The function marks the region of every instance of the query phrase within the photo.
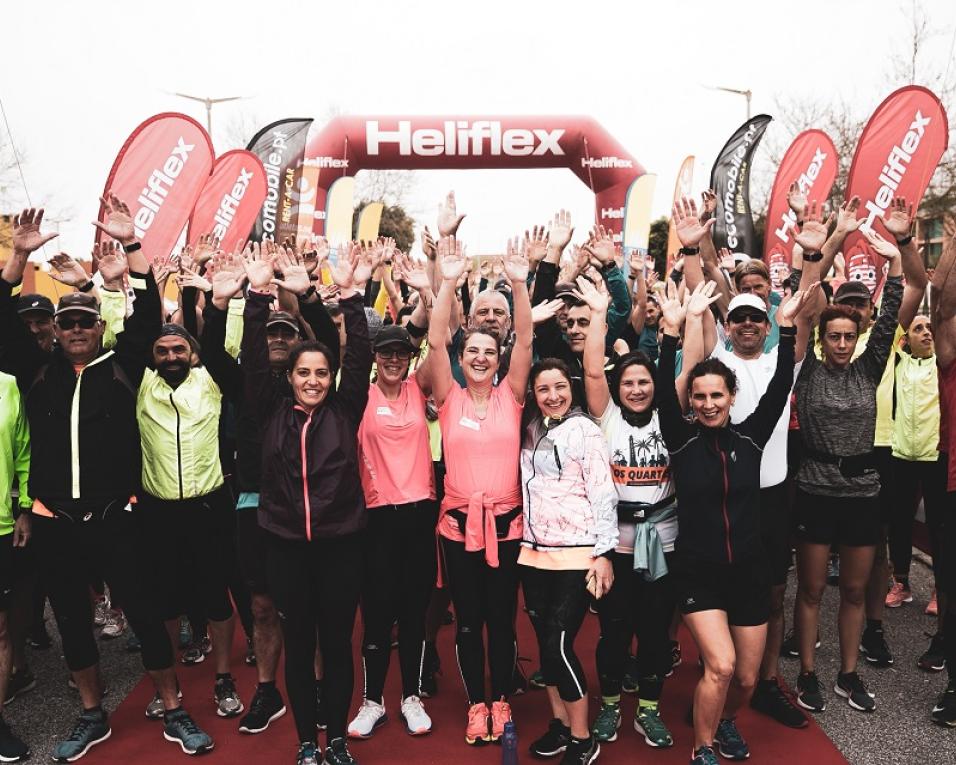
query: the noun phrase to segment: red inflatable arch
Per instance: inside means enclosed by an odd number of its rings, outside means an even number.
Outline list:
[[[623,225],[626,196],[631,183],[647,171],[624,148],[593,119],[581,116],[502,116],[480,117],[441,116],[342,116],[334,119],[307,142],[305,164],[319,168],[315,223],[315,233],[324,233],[326,198],[329,187],[337,178],[354,175],[361,169],[466,169],[489,168],[516,169],[567,167],[595,193],[596,219],[619,236]]]

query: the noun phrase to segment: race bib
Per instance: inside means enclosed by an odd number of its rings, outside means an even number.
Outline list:
[[[470,419],[466,417],[462,417],[458,423],[462,426],[471,429],[475,431],[480,431],[480,424],[476,421]]]

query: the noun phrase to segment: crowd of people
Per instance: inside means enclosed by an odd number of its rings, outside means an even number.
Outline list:
[[[533,756],[589,765],[620,734],[622,692],[638,695],[633,727],[650,747],[673,747],[669,723],[679,713],[663,704],[665,680],[681,661],[680,624],[698,646],[701,674],[693,697],[693,765],[751,756],[736,715],[747,704],[782,725],[800,729],[831,700],[815,670],[820,601],[830,575],[838,580],[840,670],[831,689],[855,710],[872,713],[877,703],[857,665],[888,666],[895,661],[882,626],[883,609],[909,602],[913,517],[922,498],[932,547],[938,627],[918,666],[949,675],[930,718],[956,728],[956,471],[956,245],[949,243],[930,279],[913,237],[913,208],[896,198],[882,220],[890,239],[862,226],[855,197],[828,216],[794,184],[789,195],[796,241],[790,273],[774,280],[763,262],[714,248],[714,193],[676,203],[672,214],[682,249],[662,280],[639,253],[623,253],[601,225],[573,246],[574,227],[567,211],[509,241],[503,256],[477,261],[467,255],[453,193],[440,206],[436,236],[422,230],[423,259],[401,252],[389,238],[330,247],[325,240],[254,242],[224,253],[210,236],[174,255],[144,251],[125,202],[107,194],[93,254],[96,277],[63,252],[49,259],[53,278],[73,289],[57,301],[20,292],[29,257],[56,235],[42,231],[43,210],[25,209],[13,223],[13,250],[0,275],[0,693],[6,701],[33,687],[23,645],[47,643],[42,613],[48,598],[83,711],[52,753],[56,762],[74,762],[111,736],[94,626],[128,636],[156,690],[146,712],[187,755],[208,752],[215,744],[184,708],[174,666],[185,631],[184,663],[215,662],[214,707],[244,734],[261,734],[287,710],[275,677],[284,651],[284,689],[295,722],[297,765],[355,764],[348,740],[368,738],[388,720],[384,691],[393,643],[398,647],[401,722],[413,737],[433,730],[424,702],[437,692],[436,634],[453,621],[466,744],[502,742],[513,719],[509,699],[526,685],[518,667],[518,620],[531,621],[541,666],[529,682],[544,689],[552,720],[529,744]],[[885,264],[878,280],[846,279],[840,267],[843,239],[858,229]],[[230,672],[237,613],[259,682],[247,708]],[[601,624],[595,660],[601,702],[592,710],[578,633],[591,609]],[[360,611],[364,701],[353,711],[353,630]],[[17,762],[30,750],[0,717],[0,762]],[[797,591],[792,631],[786,635],[785,592],[795,553]],[[779,656],[800,657],[792,695],[783,682]],[[178,306],[164,300],[169,279],[178,282]],[[381,293],[387,297],[384,317],[373,308]]]

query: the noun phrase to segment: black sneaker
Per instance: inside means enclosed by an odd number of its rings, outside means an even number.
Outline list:
[[[300,744],[297,756],[296,765],[319,765],[321,758],[321,753],[316,744],[309,742]]]
[[[327,730],[327,720],[323,700],[322,684],[321,681],[316,681],[316,709],[315,716],[317,729],[323,731]]]
[[[247,666],[253,667],[257,665],[257,659],[252,639],[247,637],[247,649],[244,661]]]
[[[750,703],[752,708],[774,719],[785,726],[793,728],[803,728],[808,725],[808,721],[804,714],[798,709],[789,696],[781,687],[777,678],[758,681]]]
[[[0,715],[0,762],[6,763],[17,762],[29,756],[30,752],[29,747],[11,731],[5,720]]]
[[[707,746],[703,746],[693,750],[692,755],[691,765],[718,765],[718,759],[712,747]]]
[[[846,699],[850,707],[859,711],[870,712],[875,711],[875,696],[867,690],[862,680],[856,672],[839,673],[833,691]]]
[[[358,765],[358,761],[352,756],[348,749],[346,740],[340,737],[332,740],[326,748],[324,762],[327,765]]]
[[[780,656],[788,658],[799,658],[799,645],[795,634],[795,630],[792,627],[786,634],[781,646]],[[820,649],[821,643],[818,632],[815,644],[815,648]]]
[[[946,665],[946,661],[944,651],[944,636],[937,634],[932,637],[927,651],[920,656],[917,662],[918,668],[925,671],[936,672],[943,670]]]
[[[559,719],[555,718],[550,721],[547,732],[531,744],[529,748],[532,755],[539,758],[549,758],[557,756],[566,750],[571,739],[570,727],[565,726]]]
[[[797,681],[797,703],[803,708],[813,712],[818,713],[825,711],[826,707],[826,703],[820,687],[819,682],[815,672],[811,672],[799,674]]]
[[[437,682],[436,675],[441,673],[441,665],[435,644],[426,642],[425,647],[422,665],[422,674],[420,684],[420,696],[423,698],[433,698],[437,693]]]
[[[714,741],[717,750],[723,758],[733,760],[744,760],[750,757],[749,748],[736,726],[735,721],[730,719],[721,719],[715,732]]]
[[[931,719],[935,723],[939,725],[952,728],[956,727],[956,681],[950,681],[946,689],[940,697],[932,711]]]
[[[230,675],[216,680],[214,687],[214,699],[218,716],[229,718],[237,716],[245,709],[239,697],[236,689],[234,680]]]
[[[580,740],[571,738],[567,746],[561,761],[561,765],[590,765],[596,761],[600,753],[600,745],[592,735],[586,739]]]
[[[682,662],[682,651],[680,642],[672,639],[671,644],[671,665],[669,671],[663,676],[668,677],[672,676],[674,671]]]
[[[258,685],[251,701],[249,710],[240,721],[239,731],[248,734],[257,734],[267,729],[272,722],[280,718],[287,712],[279,692],[274,686],[268,690],[264,689],[262,685]]]
[[[868,663],[878,668],[893,666],[894,660],[884,636],[884,630],[880,627],[865,629],[860,644],[860,651]]]
[[[12,674],[9,679],[6,697],[3,701],[4,706],[11,703],[16,697],[32,690],[36,687],[36,679],[32,672],[28,669],[22,669]]]

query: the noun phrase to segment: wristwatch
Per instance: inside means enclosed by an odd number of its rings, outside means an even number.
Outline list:
[[[820,262],[823,258],[823,253],[819,251],[815,252],[805,252],[803,255],[803,260],[810,263]]]
[[[697,255],[701,252],[699,247],[682,247],[679,249],[679,253],[686,256],[688,255],[692,256]]]

